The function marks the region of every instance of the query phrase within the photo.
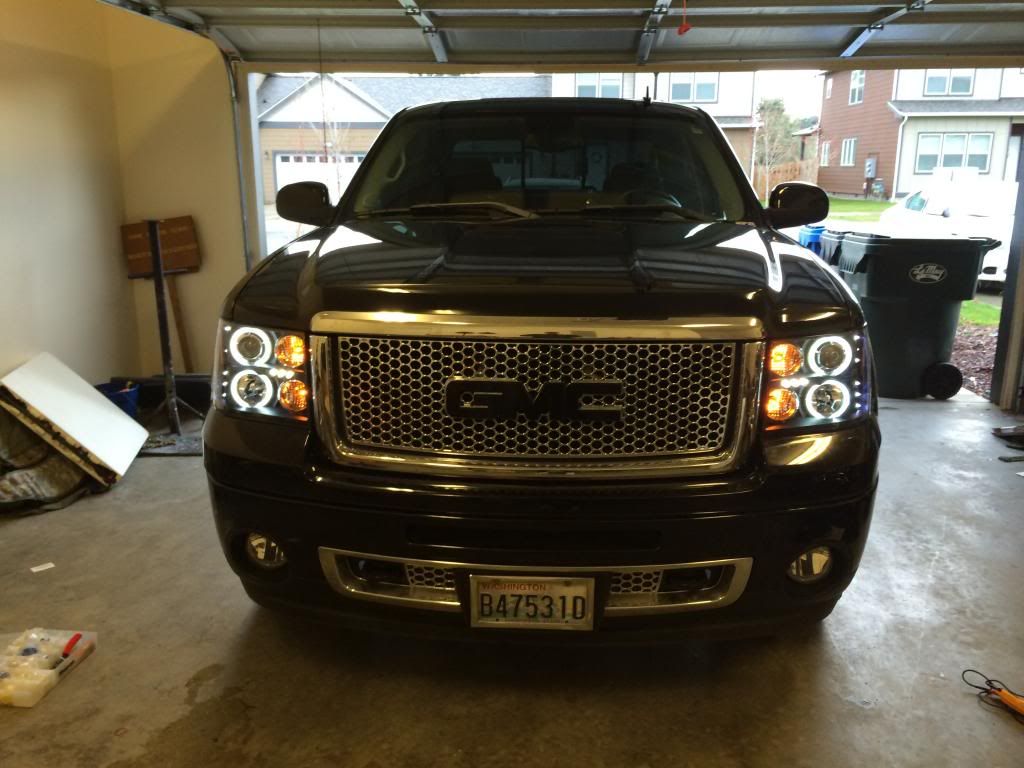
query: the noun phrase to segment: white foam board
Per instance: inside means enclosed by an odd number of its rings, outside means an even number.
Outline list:
[[[0,385],[26,404],[58,430],[80,445],[97,460],[120,478],[124,475],[148,436],[148,432],[92,386],[52,355],[44,352],[0,379]]]

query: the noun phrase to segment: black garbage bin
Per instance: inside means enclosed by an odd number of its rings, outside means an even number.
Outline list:
[[[868,334],[874,352],[880,397],[919,398],[926,394],[939,399],[953,397],[963,385],[962,374],[950,361],[962,301],[973,298],[984,255],[1000,242],[987,238],[913,239],[852,232],[839,233],[830,231],[822,236],[822,257],[837,269],[861,302],[868,325]]]

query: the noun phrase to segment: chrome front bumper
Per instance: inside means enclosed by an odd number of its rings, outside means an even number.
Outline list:
[[[331,587],[340,594],[356,599],[428,610],[458,612],[464,609],[455,583],[460,575],[543,574],[605,575],[621,586],[617,592],[613,585],[603,609],[606,615],[636,615],[701,610],[726,607],[739,599],[747,585],[753,562],[751,557],[732,558],[698,562],[651,565],[574,566],[566,567],[477,564],[389,557],[320,546],[318,553],[323,572]],[[352,559],[399,564],[406,570],[419,568],[437,575],[429,580],[437,585],[388,583],[364,579],[351,567]],[[710,583],[694,589],[664,589],[670,582],[664,575],[674,572],[699,570],[718,575]]]

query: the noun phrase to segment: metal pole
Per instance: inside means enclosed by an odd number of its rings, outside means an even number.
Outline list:
[[[165,283],[159,232],[159,221],[147,220],[149,238],[152,261],[153,275],[163,368],[165,396],[164,404],[166,408],[171,434],[180,435],[182,431],[178,410],[178,401],[172,362],[172,354],[166,306]]]

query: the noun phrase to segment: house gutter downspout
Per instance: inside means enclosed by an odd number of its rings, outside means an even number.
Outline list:
[[[900,176],[902,161],[902,147],[903,143],[905,126],[910,116],[902,113],[893,106],[892,101],[887,105],[898,115],[902,115],[902,120],[898,132],[898,137],[896,149],[896,162],[895,166],[892,192],[890,200],[894,202],[896,198]]]

